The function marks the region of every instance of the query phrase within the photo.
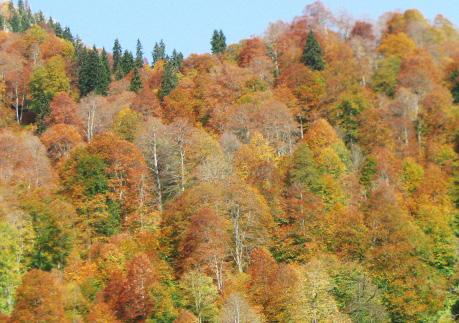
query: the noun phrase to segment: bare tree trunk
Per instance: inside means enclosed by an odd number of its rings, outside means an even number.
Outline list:
[[[242,273],[243,271],[243,252],[244,248],[243,244],[242,237],[240,230],[240,225],[239,221],[240,217],[240,209],[238,205],[231,213],[232,222],[233,226],[234,244],[234,246],[233,257],[236,263],[239,272]]]
[[[163,208],[162,197],[162,188],[159,171],[159,167],[157,149],[157,141],[156,132],[154,132],[153,135],[153,172],[155,177],[156,185],[157,202],[159,211],[162,212]]]

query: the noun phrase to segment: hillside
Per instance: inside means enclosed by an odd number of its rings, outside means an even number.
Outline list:
[[[459,228],[459,30],[441,14],[429,22],[418,9],[385,13],[377,23],[332,14],[320,1],[308,5],[293,21],[271,23],[264,34],[229,45],[221,29],[209,34],[209,53],[185,57],[177,50],[170,50],[162,39],[148,49],[138,42],[135,54],[125,50],[117,39],[110,50],[87,45],[59,22],[33,11],[22,0],[16,4],[2,3],[0,17],[0,322],[223,322],[456,322],[459,318],[458,232]]]

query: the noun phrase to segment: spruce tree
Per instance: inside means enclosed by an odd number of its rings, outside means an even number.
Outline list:
[[[170,61],[168,61],[165,66],[163,75],[161,81],[161,85],[160,89],[159,94],[160,99],[162,100],[177,86],[178,82],[177,71],[175,65]]]
[[[165,44],[163,40],[162,41],[161,39],[159,43],[155,43],[154,48],[152,54],[152,66],[154,66],[159,60],[163,60],[166,58],[165,51],[166,51]]]
[[[136,53],[135,64],[137,68],[142,68],[143,66],[143,56],[142,45],[139,39],[137,41],[136,49]]]
[[[222,30],[218,31],[214,29],[213,35],[211,41],[211,50],[213,54],[218,54],[224,52],[226,48],[226,38]]]
[[[172,53],[171,57],[169,61],[173,64],[177,71],[178,70],[181,68],[183,62],[183,58],[184,58],[182,53],[177,51],[174,49]]]
[[[134,58],[131,52],[127,50],[125,50],[120,62],[119,69],[121,72],[122,77],[126,76],[130,71],[132,71],[135,66],[135,63]]]
[[[131,80],[130,87],[130,91],[136,92],[137,93],[142,87],[142,82],[139,70],[136,66],[134,69],[133,76]]]
[[[122,48],[120,44],[118,39],[115,39],[113,48],[112,53],[113,51],[113,61],[112,72],[115,73],[119,70],[118,69],[122,56]]]
[[[313,32],[309,31],[301,60],[303,64],[304,64],[313,70],[319,71],[323,70],[325,66],[325,62],[324,62],[322,49],[319,43],[316,39]]]
[[[62,38],[71,42],[74,42],[74,40],[73,36],[69,27],[65,27],[62,34]]]
[[[86,50],[82,55],[80,62],[81,64],[79,72],[79,84],[81,96],[85,96],[96,89],[100,81],[99,78],[101,74],[101,66],[100,61],[99,54],[97,50],[94,45],[93,50]]]
[[[100,65],[98,69],[99,71],[98,82],[96,88],[96,94],[107,95],[108,91],[111,80],[111,77],[109,63],[107,54],[104,48],[103,49],[100,56]]]

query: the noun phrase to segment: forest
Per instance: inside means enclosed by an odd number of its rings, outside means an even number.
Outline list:
[[[442,14],[430,21],[417,9],[387,12],[374,22],[332,12],[319,1],[308,4],[292,21],[270,23],[263,34],[229,44],[220,28],[209,32],[209,53],[184,56],[179,50],[167,48],[164,39],[145,47],[139,40],[135,52],[125,49],[118,38],[110,50],[89,45],[56,20],[30,8],[26,1],[0,3],[0,322],[112,323],[121,322],[177,323],[348,322],[432,322],[451,323],[459,321],[459,30]]]

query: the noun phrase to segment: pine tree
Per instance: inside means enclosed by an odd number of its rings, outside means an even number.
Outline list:
[[[130,87],[130,91],[136,92],[137,93],[142,87],[142,82],[139,70],[136,66],[134,69],[133,76],[131,80]]]
[[[320,71],[324,69],[325,65],[322,48],[316,39],[313,32],[309,31],[303,53],[302,58],[302,63],[314,70]]]
[[[142,45],[139,39],[137,41],[136,49],[136,53],[135,64],[137,68],[142,68],[143,66],[143,56]]]
[[[109,63],[107,54],[104,48],[103,49],[100,56],[100,61],[98,81],[96,88],[96,93],[99,94],[103,95],[107,95],[108,93],[109,86],[111,81],[111,77]]]
[[[160,60],[164,60],[166,55],[165,54],[166,48],[163,40],[159,40],[161,41],[159,43],[155,43],[153,52],[152,53],[152,66],[153,66]]]
[[[223,30],[218,31],[214,29],[213,35],[211,41],[211,50],[213,54],[218,54],[224,52],[226,48],[226,38],[222,31]]]
[[[21,20],[19,15],[12,2],[10,2],[9,7],[10,16],[9,23],[11,27],[11,31],[16,32],[20,32],[21,26]]]
[[[112,72],[115,73],[118,71],[118,68],[121,61],[122,55],[122,48],[120,44],[118,39],[115,39],[113,48],[112,53],[113,51],[113,61]]]
[[[177,85],[178,83],[177,71],[174,64],[170,61],[168,61],[165,66],[164,71],[161,82],[161,87],[159,92],[159,96],[162,101]]]

